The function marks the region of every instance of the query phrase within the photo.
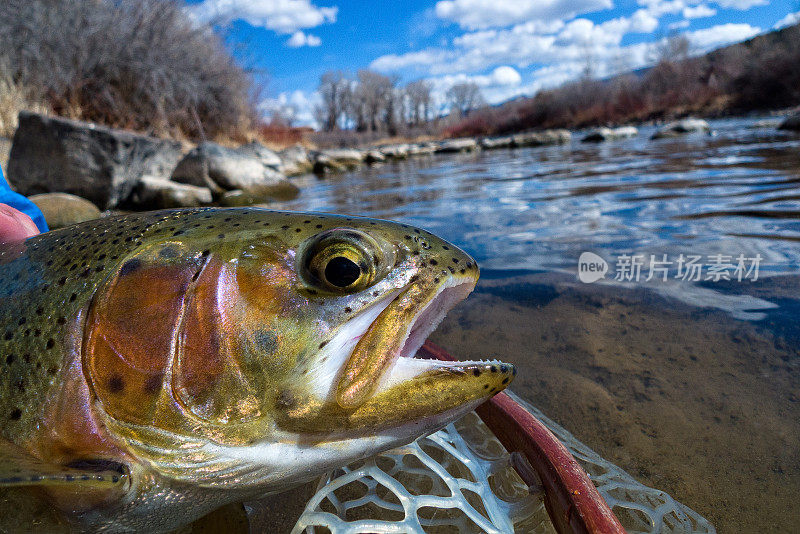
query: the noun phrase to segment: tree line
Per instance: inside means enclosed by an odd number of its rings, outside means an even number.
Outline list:
[[[459,118],[465,117],[485,104],[480,88],[475,82],[459,82],[449,88],[442,103],[435,98],[433,84],[427,80],[416,80],[400,87],[398,76],[388,76],[369,69],[361,69],[353,79],[341,71],[328,71],[321,76],[318,91],[322,102],[316,109],[316,118],[322,130],[329,132],[339,130],[396,135],[424,126],[435,127],[444,113],[456,114]]]

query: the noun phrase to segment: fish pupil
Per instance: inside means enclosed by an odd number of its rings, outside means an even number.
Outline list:
[[[343,256],[338,256],[331,259],[327,264],[325,268],[325,277],[328,282],[333,285],[340,288],[345,288],[351,285],[358,280],[361,275],[361,270],[358,264]]]

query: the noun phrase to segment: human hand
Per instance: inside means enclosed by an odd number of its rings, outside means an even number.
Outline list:
[[[0,204],[0,243],[5,243],[18,242],[35,235],[39,233],[37,226],[29,216],[5,204]]]

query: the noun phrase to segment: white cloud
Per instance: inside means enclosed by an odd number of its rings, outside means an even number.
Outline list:
[[[499,66],[493,71],[491,76],[495,84],[507,86],[510,85],[517,85],[521,83],[521,77],[517,70],[509,66]]]
[[[299,30],[293,33],[286,43],[288,47],[296,48],[304,46],[315,47],[321,45],[321,39],[315,35],[307,34]]]
[[[724,45],[745,40],[761,32],[761,29],[745,23],[728,23],[686,33],[687,36],[693,48],[698,51],[706,51]]]
[[[336,21],[338,7],[319,7],[306,0],[205,0],[199,4],[189,7],[190,11],[200,20],[228,22],[234,20],[243,20],[253,26],[266,28],[281,34],[293,34],[299,30],[316,27],[326,23],[332,23]]]
[[[800,11],[796,12],[790,13],[777,22],[773,27],[773,29],[778,29],[783,27],[792,25],[800,22]]]
[[[683,17],[687,19],[692,19],[710,17],[716,15],[717,10],[703,4],[701,4],[695,7],[688,6],[683,8],[682,13]]]
[[[546,21],[569,19],[579,14],[596,11],[613,7],[612,0],[442,0],[436,3],[435,12],[439,18],[458,23],[461,27],[472,30],[496,27],[504,27],[531,20]]]
[[[769,3],[768,0],[716,0],[715,3],[721,7],[726,8],[741,10],[747,10],[753,7],[762,5],[766,5]]]
[[[269,98],[262,101],[259,106],[260,110],[267,116],[272,116],[279,115],[284,118],[291,118],[296,126],[316,126],[316,121],[314,114],[315,107],[321,103],[318,92],[314,92],[310,95],[301,90],[296,90],[291,92],[282,92],[275,98]]]
[[[691,24],[689,20],[683,20],[668,24],[668,29],[671,30],[676,30],[688,28]]]

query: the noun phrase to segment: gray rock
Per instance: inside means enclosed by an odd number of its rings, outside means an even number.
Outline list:
[[[408,145],[408,154],[412,156],[428,155],[433,154],[438,150],[438,145],[434,143],[427,142],[425,143],[420,143]]]
[[[139,209],[161,209],[185,207],[196,207],[212,202],[212,193],[208,188],[179,183],[173,181],[151,176],[143,176],[135,188],[130,200],[131,205]]]
[[[295,145],[278,152],[282,163],[280,170],[287,176],[294,176],[312,172],[313,164],[311,158],[307,150],[302,145]]]
[[[778,128],[782,130],[796,131],[800,131],[800,113],[788,117],[781,122]]]
[[[410,152],[410,145],[406,144],[397,144],[395,145],[387,145],[379,147],[380,153],[387,158],[392,159],[404,159],[408,157]]]
[[[476,140],[472,138],[461,138],[459,139],[450,139],[442,141],[439,145],[437,152],[442,153],[467,152],[476,150],[479,148]]]
[[[504,136],[500,137],[495,137],[483,138],[479,141],[482,148],[487,149],[508,148],[513,146],[514,141],[512,136]]]
[[[101,209],[109,209],[127,199],[141,176],[146,174],[167,175],[181,157],[181,147],[179,143],[140,135],[83,122],[45,116],[24,111],[19,113],[19,126],[15,134],[8,164],[8,178],[17,191],[25,195],[53,192],[70,193],[89,200]]]
[[[622,126],[624,127],[612,128],[602,127],[593,129],[584,136],[581,140],[583,142],[600,142],[616,140],[634,137],[638,134],[638,129],[632,126]]]
[[[365,155],[365,162],[370,164],[375,163],[380,163],[386,161],[387,157],[379,149],[373,149],[367,151]]]
[[[259,159],[266,166],[278,171],[280,171],[283,163],[279,155],[263,145],[255,141],[240,147],[241,151],[251,154]]]
[[[558,144],[563,144],[567,143],[571,140],[571,136],[570,132],[564,129],[552,129],[539,132],[527,132],[519,134],[513,136],[513,146],[520,147],[540,146]]]
[[[672,138],[692,133],[707,133],[711,131],[710,126],[706,120],[691,118],[687,118],[669,123],[657,130],[651,137],[651,139]]]
[[[323,174],[331,172],[340,172],[357,167],[364,161],[365,154],[359,150],[351,149],[329,149],[313,153],[313,171],[318,174]]]
[[[249,152],[224,147],[215,143],[205,142],[188,153],[178,164],[172,174],[172,180],[200,187],[205,187],[211,190],[213,194],[220,195],[226,191],[264,185],[272,185],[286,181],[285,175],[263,164],[261,160]]]
[[[65,193],[46,193],[28,197],[41,211],[49,227],[53,230],[82,222],[99,218],[101,214],[100,210],[91,202],[81,197]]]

